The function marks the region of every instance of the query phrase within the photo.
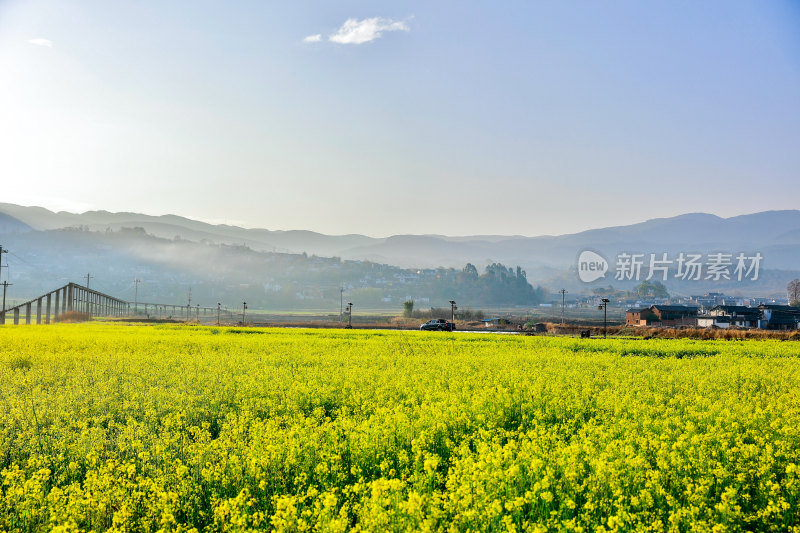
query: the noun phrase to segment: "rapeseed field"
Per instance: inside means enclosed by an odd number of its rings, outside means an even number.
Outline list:
[[[603,340],[444,333],[110,325],[0,327],[0,531],[252,531],[800,531],[800,343],[771,341]]]

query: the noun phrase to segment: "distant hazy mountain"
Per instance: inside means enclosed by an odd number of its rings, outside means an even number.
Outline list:
[[[27,232],[33,230],[30,226],[11,216],[4,213],[0,212],[0,235],[7,234],[13,234]]]
[[[376,242],[381,240],[359,235],[330,236],[304,230],[280,231],[272,231],[264,229],[250,229],[226,225],[215,225],[174,215],[154,216],[128,212],[114,213],[103,211],[90,211],[80,214],[64,212],[54,212],[38,207],[26,207],[13,204],[0,203],[0,213],[4,213],[22,221],[37,230],[45,230],[84,226],[93,231],[113,229],[140,227],[152,235],[163,238],[180,238],[193,241],[207,240],[221,244],[243,244],[260,251],[281,251],[331,256],[338,255],[343,250]]]
[[[632,225],[604,228],[557,236],[484,236],[452,237],[437,235],[399,235],[386,238],[374,238],[361,235],[326,235],[309,231],[276,231],[210,224],[174,215],[154,216],[132,213],[117,213],[94,211],[78,214],[0,203],[0,212],[36,230],[83,226],[93,231],[116,230],[125,227],[141,227],[149,234],[163,238],[208,241],[219,244],[243,244],[260,251],[279,251],[368,260],[405,267],[461,267],[468,261],[480,266],[493,262],[524,266],[531,274],[548,272],[573,266],[580,251],[591,247],[610,258],[623,251],[643,253],[715,252],[722,251],[731,253],[760,251],[765,258],[764,268],[797,269],[800,262],[800,210],[770,211],[727,218],[699,213],[650,220]]]

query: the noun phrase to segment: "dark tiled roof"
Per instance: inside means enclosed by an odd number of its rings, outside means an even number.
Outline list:
[[[760,309],[746,306],[721,305],[717,305],[711,309],[714,310],[718,309],[726,313],[730,314],[755,315],[760,314]]]
[[[774,316],[767,322],[771,325],[782,324],[797,324],[797,318],[792,316]]]
[[[678,311],[691,312],[697,312],[698,307],[679,305],[655,305],[650,308],[656,308],[662,311],[673,311],[680,312]]]

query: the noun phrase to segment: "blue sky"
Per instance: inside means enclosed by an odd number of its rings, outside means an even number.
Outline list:
[[[800,9],[798,2],[400,2],[160,2],[0,0],[0,201],[75,211],[98,209],[179,215],[256,227],[381,235],[409,233],[476,234],[558,234],[697,211],[729,216],[762,210],[797,208],[800,188]]]

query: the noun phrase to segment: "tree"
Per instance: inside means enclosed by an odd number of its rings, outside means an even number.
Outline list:
[[[403,316],[409,318],[413,317],[414,304],[414,300],[408,300],[403,303]]]
[[[800,279],[796,278],[790,282],[787,286],[788,299],[791,306],[800,306]]]
[[[462,272],[466,276],[470,278],[477,278],[479,274],[477,269],[473,264],[469,263],[467,263]]]
[[[645,280],[641,282],[637,288],[637,292],[639,295],[644,297],[649,296],[660,298],[668,298],[669,296],[667,289],[661,282],[657,281],[649,282]]]

